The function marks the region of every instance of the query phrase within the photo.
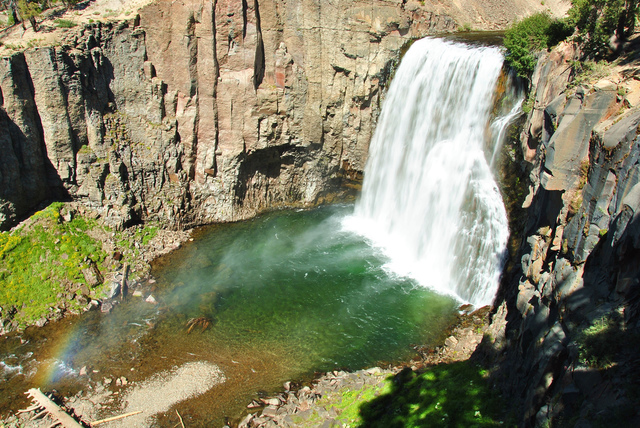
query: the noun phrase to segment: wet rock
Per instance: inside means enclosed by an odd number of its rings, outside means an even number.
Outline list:
[[[473,312],[474,306],[470,304],[465,304],[463,305],[462,305],[458,308],[459,312],[466,314]]]
[[[263,399],[261,397],[260,401],[262,401],[265,405],[272,406],[278,406],[281,404],[279,400],[277,398],[273,398]]]
[[[100,307],[102,313],[110,313],[113,308],[113,303],[109,301],[103,301]]]
[[[111,282],[109,286],[109,291],[107,297],[108,299],[112,299],[116,297],[120,294],[121,288],[121,284],[118,282]]]
[[[145,300],[145,302],[152,304],[154,304],[154,305],[158,303],[154,296],[150,294]]]
[[[261,415],[263,417],[273,418],[276,416],[278,408],[275,406],[271,406],[271,405],[264,408]]]

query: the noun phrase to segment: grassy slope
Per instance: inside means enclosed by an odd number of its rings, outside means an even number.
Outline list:
[[[318,400],[316,409],[321,408],[327,411],[316,411],[304,418],[294,416],[293,421],[299,426],[308,427],[320,425],[327,417],[327,413],[344,426],[358,427],[477,427],[510,426],[503,400],[488,384],[486,371],[468,360],[454,363],[433,366],[418,374],[407,368],[397,375],[386,378],[382,376],[378,383],[366,383],[361,388],[356,389],[349,385],[324,395]]]
[[[101,241],[91,236],[96,236],[95,231],[99,231],[103,236],[112,235],[118,248],[125,248],[125,259],[139,257],[139,252],[132,244],[131,240],[138,240],[145,244],[158,230],[154,227],[149,227],[135,233],[131,236],[113,231],[101,225],[96,221],[77,216],[69,221],[64,221],[61,211],[65,209],[65,203],[54,203],[45,209],[35,214],[26,222],[11,232],[0,232],[0,314],[4,319],[12,312],[12,320],[21,328],[47,317],[56,312],[56,307],[79,312],[86,303],[88,298],[98,298],[103,297],[106,285],[99,285],[93,290],[88,286],[83,270],[89,268],[91,263],[95,263],[99,271],[103,274],[114,268],[113,261],[108,258]]]

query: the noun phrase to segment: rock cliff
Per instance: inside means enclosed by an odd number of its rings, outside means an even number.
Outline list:
[[[142,9],[138,18],[129,22],[89,24],[77,33],[67,34],[59,46],[32,49],[0,59],[0,86],[2,93],[0,140],[2,146],[0,223],[5,228],[46,198],[72,198],[84,201],[116,228],[153,218],[174,227],[247,218],[266,208],[295,204],[313,205],[337,193],[346,181],[357,180],[362,172],[381,97],[402,47],[411,39],[431,33],[453,31],[458,25],[450,18],[425,11],[421,6],[389,1],[362,2],[236,1],[154,2]]]
[[[539,426],[550,422],[562,426],[616,420],[636,426],[640,417],[633,405],[635,398],[632,386],[637,381],[638,361],[634,355],[639,330],[640,232],[638,220],[640,205],[640,83],[640,66],[635,50],[596,77],[576,79],[572,66],[579,55],[574,45],[564,44],[551,53],[542,55],[533,77],[533,107],[521,134],[522,151],[530,166],[531,188],[526,200],[527,224],[520,253],[521,267],[512,278],[505,278],[502,303],[494,317],[495,335],[486,341],[493,343],[492,351],[502,362],[496,377],[520,403],[525,426]]]
[[[415,37],[454,31],[466,24],[478,28],[501,28],[518,17],[543,7],[529,0],[506,5],[501,2],[475,2],[464,8],[454,2],[423,2],[392,0],[315,1],[309,0],[184,0],[148,3],[135,19],[124,22],[94,22],[63,34],[53,46],[30,49],[0,58],[0,150],[0,229],[9,227],[46,199],[74,198],[94,209],[108,223],[118,228],[141,221],[156,220],[175,228],[218,221],[245,219],[265,209],[286,205],[312,205],[335,197],[360,180],[383,94],[403,47]]]

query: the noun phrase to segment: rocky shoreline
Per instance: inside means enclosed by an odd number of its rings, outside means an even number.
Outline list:
[[[468,360],[489,330],[490,306],[470,312],[468,305],[462,307],[458,318],[444,334],[438,347],[414,346],[417,353],[415,358],[400,364],[353,371],[334,371],[321,374],[309,383],[285,382],[279,394],[247,403],[247,413],[229,421],[227,426],[239,428],[285,426],[347,426],[350,415],[339,408],[347,402],[346,395],[353,401],[375,398],[385,393],[385,386],[390,378],[406,372],[419,373],[434,365],[447,364]],[[131,401],[126,397],[144,395],[149,397],[143,402],[145,418],[134,414],[124,425],[122,421],[106,423],[104,427],[127,426],[137,426],[136,417],[148,426],[150,415],[163,414],[172,420],[177,418],[169,408],[174,409],[177,403],[188,396],[187,391],[200,391],[202,384],[213,385],[224,381],[224,374],[215,367],[204,363],[194,362],[154,376],[152,381],[132,382],[125,378],[98,377],[95,381],[87,377],[87,387],[72,397],[57,397],[53,394],[55,401],[71,414],[83,421],[96,420],[100,415],[118,412],[118,404]],[[49,427],[54,421],[47,415],[34,419],[34,411],[20,411],[0,421],[6,428],[38,428]],[[154,395],[170,384],[172,390],[187,392],[176,395],[176,400],[166,407],[158,408]],[[183,372],[190,372],[188,377],[178,375]],[[120,411],[123,415],[130,406]]]
[[[286,382],[283,386],[283,392],[275,396],[252,401],[247,407],[248,413],[237,426],[241,428],[250,428],[281,426],[288,427],[293,426],[304,427],[319,426],[323,427],[340,426],[348,426],[353,421],[345,420],[340,407],[347,392],[356,401],[370,395],[374,398],[383,395],[386,381],[390,378],[408,370],[418,373],[434,365],[447,364],[468,360],[473,354],[485,335],[489,333],[489,321],[491,308],[487,306],[471,312],[471,305],[463,305],[461,309],[460,315],[445,333],[440,344],[436,346],[415,346],[418,355],[413,359],[404,363],[383,368],[377,367],[355,371],[334,371],[325,373],[316,378],[311,384],[293,387],[291,382]]]

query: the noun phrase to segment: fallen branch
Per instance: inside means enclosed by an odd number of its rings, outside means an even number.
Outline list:
[[[29,419],[32,421],[38,419],[40,417],[46,415],[48,411],[45,409],[36,414]]]
[[[176,412],[179,418],[181,426],[183,427],[181,428],[185,428],[185,426],[182,418],[177,409]]]
[[[25,409],[22,409],[17,411],[17,414],[28,413],[32,411],[36,410],[40,408],[40,406],[36,404]]]
[[[92,427],[108,422],[121,419],[142,413],[144,411],[136,411],[128,413],[117,416],[107,418],[92,422],[90,424]]]

